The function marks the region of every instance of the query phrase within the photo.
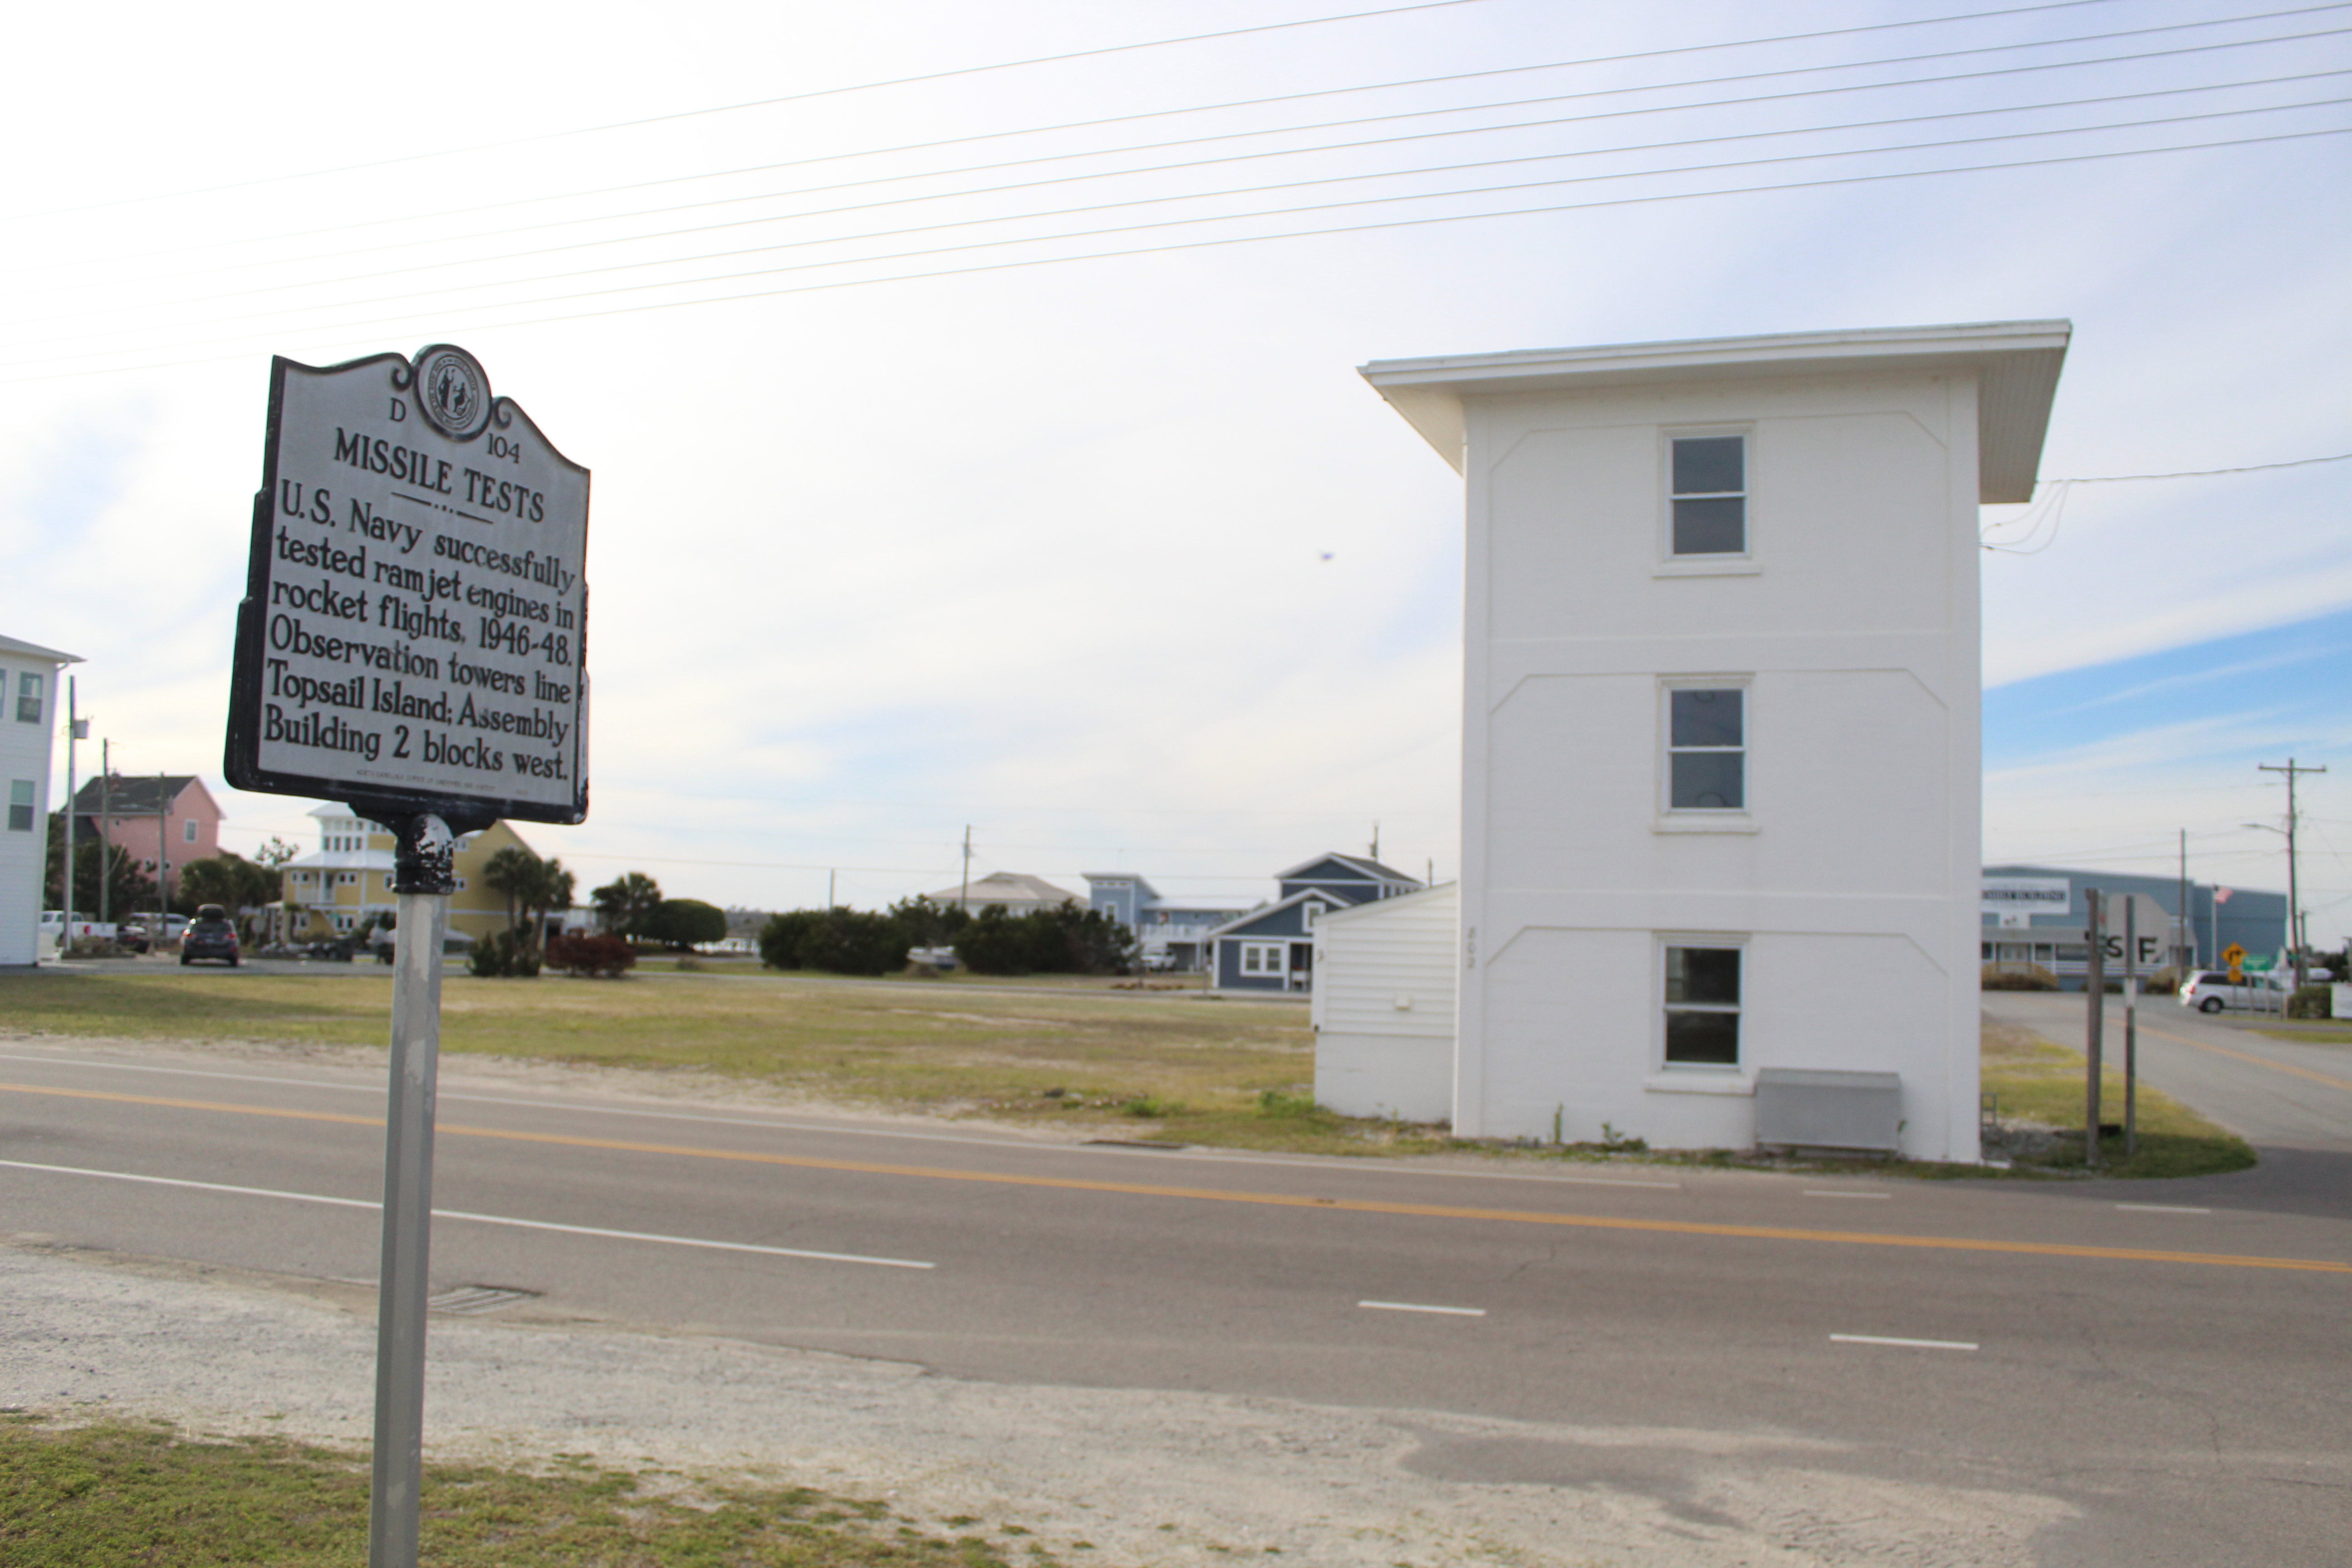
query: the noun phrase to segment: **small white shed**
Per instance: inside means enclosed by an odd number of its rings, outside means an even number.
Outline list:
[[[5,789],[5,819],[0,821],[0,967],[26,966],[36,963],[47,869],[52,737],[59,721],[59,671],[68,664],[79,662],[79,657],[0,635],[0,789]]]
[[[1458,888],[1454,883],[1326,913],[1316,927],[1312,1020],[1317,1032],[1315,1096],[1318,1102],[1345,1115],[1449,1121],[1454,1111]]]

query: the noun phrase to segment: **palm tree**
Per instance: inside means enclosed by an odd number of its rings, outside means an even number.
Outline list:
[[[545,925],[545,916],[557,910],[569,910],[576,893],[576,875],[562,866],[559,858],[551,858],[533,863],[533,875],[520,895],[526,912],[531,917],[530,943],[534,949],[540,946]]]
[[[640,934],[645,920],[661,901],[662,894],[656,880],[643,872],[633,871],[593,891],[592,896],[604,929],[612,933],[635,936]]]
[[[497,850],[485,863],[481,874],[486,886],[503,894],[507,902],[509,931],[512,933],[517,922],[517,907],[519,902],[528,906],[530,893],[540,872],[540,859],[528,850],[516,846],[509,846]]]

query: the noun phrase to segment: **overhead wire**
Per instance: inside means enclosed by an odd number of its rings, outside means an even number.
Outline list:
[[[2110,64],[2113,58],[2092,61],[2004,68],[2000,70],[1913,79],[1906,81],[1866,84],[1712,100],[1700,103],[1651,106],[1489,126],[1464,127],[1307,147],[1278,149],[1134,168],[1090,171],[999,185],[897,196],[877,201],[794,212],[765,215],[658,231],[578,240],[559,245],[439,261],[423,261],[368,272],[347,274],[331,280],[304,279],[293,284],[279,282],[205,295],[184,296],[170,302],[177,307],[281,292],[288,287],[320,287],[568,253],[572,251],[637,245],[698,235],[899,206],[1003,195],[1056,185],[1186,171],[1224,164],[1396,145],[1403,142],[1544,129],[1610,120],[1788,100],[1805,98],[1972,79],[1981,77],[2072,68],[2083,64]],[[1493,167],[1559,158],[1593,156],[1785,136],[1829,133],[2005,114],[2018,114],[2200,93],[2284,85],[2352,74],[2352,68],[2338,68],[2048,101],[1907,116],[1826,126],[1801,126],[1601,149],[1581,149],[1506,159],[1490,159],[1433,168],[1377,172],[1216,192],[1184,193],[996,218],[964,220],[968,223],[1012,221],[1038,216],[1051,216],[1235,195],[1250,195],[1322,184]],[[835,184],[723,199],[625,216],[635,217],[803,195],[817,195],[1020,166],[1032,163],[1065,161],[1069,154],[1053,158],[1020,161],[1010,164],[971,166],[965,169],[877,177]],[[467,237],[471,239],[616,221],[618,217],[597,216],[562,220]],[[680,265],[704,258],[662,258],[622,265],[626,268]],[[50,321],[70,321],[110,312],[96,308],[89,310],[39,318]],[[2160,52],[2166,55],[2250,47],[2248,42]],[[2317,33],[2294,35],[2294,39],[2346,35],[2351,28],[2337,28]],[[417,248],[448,242],[438,240],[420,240],[394,246],[394,249]],[[249,270],[254,264],[245,263],[209,270]],[[295,262],[336,258],[331,255],[289,259]],[[336,255],[378,255],[381,247]],[[915,229],[885,231],[887,235],[926,231]],[[794,242],[801,245],[835,242],[823,239]],[[2268,38],[2251,43],[2269,43],[2291,40]],[[1578,93],[1570,98],[1604,95]],[[2116,57],[2136,60],[2147,56]],[[720,255],[754,253],[739,250]],[[554,276],[584,276],[584,272]],[[29,340],[36,342],[63,340]]]
[[[1318,123],[1268,127],[1107,149],[1093,148],[946,170],[928,170],[787,192],[764,193],[653,208],[628,214],[603,214],[483,231],[457,237],[475,239],[692,210],[796,195],[1090,158],[1417,119],[1643,93],[1958,58],[2298,16],[2346,9],[2347,0],[2331,0],[2330,4],[2231,17],[1885,58],[1602,89],[1481,104],[1456,105]],[[486,211],[509,211],[519,207],[815,165],[938,149],[978,142],[1090,129],[1140,120],[1212,112],[1237,107],[1256,107],[1306,99],[1446,82],[1471,77],[1563,68],[1585,62],[1571,61],[1436,78],[1115,117],[823,155],[538,196],[527,196],[463,207],[326,226],[127,254],[111,258],[66,258],[41,266],[79,267],[96,259],[136,260],[190,254],[196,250],[260,243],[269,244],[354,229],[401,226]],[[2059,61],[1892,81],[1852,84],[1744,99],[1654,106],[1622,113],[1659,113],[1830,94],[1855,92],[2063,69],[2084,68],[2330,36],[2343,28],[2074,60]],[[381,245],[356,251],[320,253],[290,260],[331,259],[342,255],[381,253]],[[435,239],[394,242],[393,249],[448,243],[449,236]],[[1480,127],[1437,134],[1475,134],[1489,128]]]
[[[564,130],[333,167],[26,214],[8,215],[13,218],[52,216],[343,174],[446,158],[467,156],[514,147],[898,87],[1250,35],[1481,3],[1486,0],[1423,0],[1417,4],[1333,16],[1309,18],[994,63],[864,83],[844,85],[729,105],[714,106]],[[2025,9],[2057,9],[2068,5],[2113,3],[2116,0],[2063,0],[2063,4]]]
[[[1932,168],[1834,176],[1697,191],[1658,193],[1497,210],[1398,218],[1267,234],[1215,237],[1125,248],[1016,259],[866,278],[827,279],[772,288],[468,323],[467,331],[492,331],[790,296],[848,288],[972,276],[1045,266],[1170,254],[1278,240],[1307,238],[1728,196],[1878,184],[1907,179],[2057,166],[2137,157],[2281,143],[2347,134],[2352,127],[2328,127],[2315,130]],[[0,385],[186,366],[243,357],[237,353],[226,353],[0,378]],[[479,313],[639,291],[642,288],[732,282],[808,269],[795,267],[651,285],[587,291],[547,300],[453,308]],[[1177,226],[1173,224],[1153,224],[1061,235],[854,258],[859,264],[914,259],[1016,243],[1039,243]],[[344,341],[331,336],[410,320],[410,314],[315,324],[299,329],[327,342]],[[1357,202],[1181,221],[1192,224],[1295,215],[1376,203]],[[1648,174],[1700,173],[1856,153],[1759,160],[1643,173]],[[252,341],[258,334],[250,332],[177,346],[184,349]],[[1492,188],[1506,192],[1588,182],[1582,178]],[[1394,201],[1492,193],[1473,190],[1382,199]],[[93,355],[61,355],[18,364],[46,364]],[[1861,150],[1864,153],[1915,150],[1890,148]],[[1976,142],[2014,139],[1997,137],[1971,139]],[[1932,146],[1969,144],[1964,142],[1927,144]],[[853,263],[831,262],[813,266],[840,266]]]

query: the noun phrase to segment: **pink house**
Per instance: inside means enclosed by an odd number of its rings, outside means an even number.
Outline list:
[[[132,861],[153,872],[161,862],[160,880],[167,898],[175,885],[177,870],[189,862],[219,855],[218,831],[223,814],[201,779],[194,775],[143,775],[117,773],[83,784],[75,795],[77,842],[101,838],[125,851]]]

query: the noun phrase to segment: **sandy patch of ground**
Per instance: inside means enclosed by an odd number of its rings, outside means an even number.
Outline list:
[[[2029,1539],[2074,1510],[2047,1498],[1887,1479],[1834,1446],[1790,1437],[1543,1425],[1181,1393],[996,1385],[939,1376],[914,1366],[591,1324],[435,1319],[426,1422],[430,1454],[527,1464],[568,1452],[630,1468],[748,1474],[888,1501],[902,1515],[1020,1524],[1066,1561],[1188,1566],[1255,1553],[1308,1564],[1695,1564],[1706,1568],[2032,1563]],[[201,1432],[274,1432],[363,1449],[370,1433],[373,1348],[370,1292],[345,1286],[61,1250],[22,1237],[0,1249],[0,1404],[48,1411],[163,1416]]]

